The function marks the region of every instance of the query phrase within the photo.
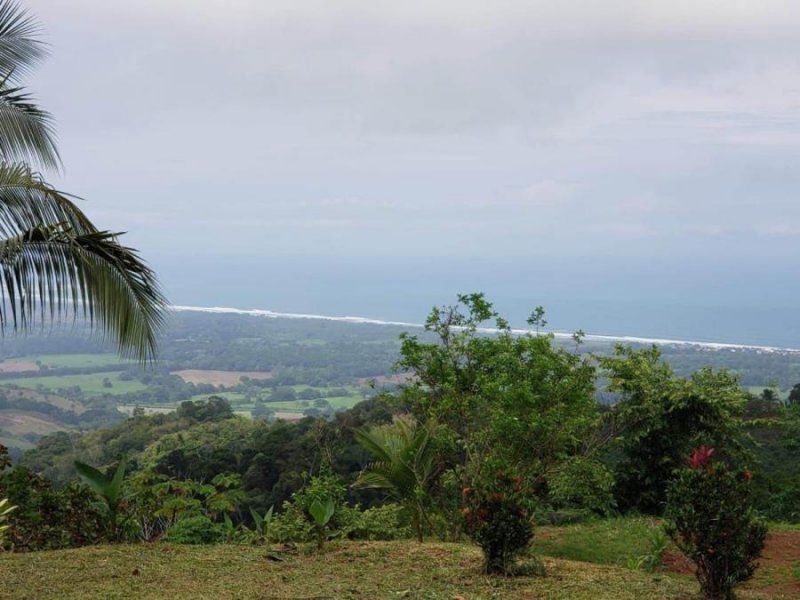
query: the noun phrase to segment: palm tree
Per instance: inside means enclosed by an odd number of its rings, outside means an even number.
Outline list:
[[[435,449],[433,432],[430,427],[419,425],[411,419],[397,418],[393,424],[381,426],[370,429],[359,429],[354,431],[355,440],[376,459],[364,469],[355,483],[354,487],[382,489],[409,511],[418,542],[422,542],[424,525],[427,521],[426,502],[429,490],[437,475],[437,467],[435,463]]]
[[[38,38],[39,24],[14,0],[0,0],[0,333],[9,329],[25,331],[44,319],[81,316],[107,336],[116,340],[120,352],[144,362],[154,358],[157,333],[162,324],[165,301],[152,270],[140,259],[136,251],[119,244],[118,233],[99,230],[77,206],[74,197],[59,191],[47,183],[37,170],[58,170],[60,163],[51,116],[37,106],[20,81],[45,56],[45,47]]]

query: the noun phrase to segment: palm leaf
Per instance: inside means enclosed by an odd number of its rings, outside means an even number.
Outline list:
[[[12,163],[0,162],[0,236],[9,237],[37,226],[64,224],[81,233],[97,231],[94,225],[75,203],[72,197],[57,190],[45,182],[39,174],[35,173],[24,163]]]
[[[0,155],[7,162],[22,161],[48,168],[58,168],[60,161],[55,141],[55,133],[50,115],[34,104],[31,96],[18,87],[10,87],[3,82],[0,86]]]
[[[19,77],[27,74],[46,54],[45,45],[38,39],[41,29],[38,23],[18,2],[11,0],[1,0],[0,5],[0,72],[12,77]]]
[[[143,362],[153,359],[156,349],[158,331],[163,324],[163,309],[165,302],[152,271],[139,258],[136,251],[119,245],[116,234],[108,232],[96,232],[78,235],[73,230],[60,226],[34,228],[0,242],[0,328],[30,329],[39,317],[62,315],[81,311],[90,324],[98,325],[104,335],[115,337],[121,354],[134,357]]]
[[[0,157],[6,162],[23,161],[46,168],[58,168],[60,161],[55,142],[55,134],[51,118],[48,113],[37,106],[30,95],[16,83],[45,55],[44,46],[38,38],[39,26],[15,0],[0,0]]]

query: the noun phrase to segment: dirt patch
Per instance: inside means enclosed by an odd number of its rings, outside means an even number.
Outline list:
[[[378,386],[390,384],[396,385],[408,382],[415,376],[411,373],[400,373],[388,376],[383,375],[372,377],[366,377],[358,378],[359,385],[366,386],[372,385],[373,381],[377,387]]]
[[[7,360],[0,363],[0,373],[15,373],[37,371],[41,370],[35,362],[30,361],[12,360]]]
[[[273,416],[277,419],[281,419],[287,421],[298,421],[304,418],[304,416],[302,413],[290,412],[276,412]]]
[[[743,587],[755,591],[768,593],[769,597],[800,598],[800,544],[800,531],[780,531],[769,533],[767,537],[765,547],[754,579]],[[677,551],[668,551],[663,558],[663,568],[670,572],[687,575],[693,575],[695,571],[692,562]]]
[[[790,568],[800,565],[800,531],[785,531],[783,532],[772,532],[768,533],[764,550],[759,563],[761,569]],[[669,551],[664,556],[663,563],[666,570],[673,572],[685,574],[694,574],[693,564],[683,555],[675,551]]]
[[[41,435],[63,430],[70,428],[61,423],[44,417],[36,413],[32,413],[12,410],[4,410],[0,412],[0,429],[14,434],[35,433]]]
[[[171,373],[178,376],[188,383],[201,384],[208,384],[227,387],[233,387],[240,384],[242,376],[250,379],[263,380],[271,379],[273,375],[269,372],[224,371],[218,370],[180,370]]]

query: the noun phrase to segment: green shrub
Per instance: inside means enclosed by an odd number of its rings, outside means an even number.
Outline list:
[[[389,540],[406,539],[412,536],[412,531],[408,521],[408,517],[404,507],[398,504],[391,503],[385,505],[371,508],[359,513],[358,518],[350,536],[355,539],[376,540],[388,541]]]
[[[722,462],[712,462],[713,450],[702,446],[693,451],[689,468],[682,469],[668,489],[668,503],[665,515],[667,532],[678,547],[696,566],[696,574],[704,597],[713,600],[729,600],[734,597],[733,590],[735,585],[751,578],[757,566],[756,561],[763,550],[767,528],[755,514],[752,504],[749,471],[734,471]]]
[[[292,494],[291,499],[283,503],[281,513],[274,515],[269,530],[268,539],[277,542],[306,542],[316,538],[314,523],[310,510],[315,502],[325,503],[329,499],[334,503],[335,511],[329,522],[325,525],[327,537],[348,537],[358,524],[361,511],[346,504],[347,489],[337,476],[329,473],[324,473],[319,476],[313,477],[303,489]]]
[[[616,509],[616,503],[614,497],[614,475],[603,465],[597,462],[578,457],[574,457],[566,461],[563,465],[549,482],[549,493],[551,502],[559,509],[569,509],[588,512],[601,516],[608,516],[614,513]]]
[[[203,515],[196,515],[183,518],[175,523],[168,531],[164,541],[179,544],[213,544],[223,541],[225,533],[221,526],[212,522],[209,518]]]
[[[470,538],[482,548],[486,573],[510,575],[514,574],[514,561],[529,545],[533,537],[533,527],[529,514],[529,503],[523,491],[522,478],[508,475],[499,471],[492,481],[463,489],[465,529]]]
[[[106,529],[106,519],[96,502],[96,496],[86,487],[72,484],[56,491],[48,480],[22,467],[17,467],[0,473],[0,495],[7,496],[10,504],[18,506],[17,510],[7,515],[6,544],[16,551],[49,550],[95,544],[102,540]]]

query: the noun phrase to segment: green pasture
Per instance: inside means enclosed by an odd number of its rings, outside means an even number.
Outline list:
[[[85,395],[98,395],[109,394],[114,395],[140,391],[146,389],[145,385],[135,380],[123,381],[119,379],[120,372],[102,372],[89,374],[54,376],[22,377],[2,380],[2,385],[12,384],[24,388],[35,390],[41,388],[50,391],[56,391],[60,389],[75,387],[79,387]],[[113,385],[109,388],[104,387],[103,382],[107,377]]]

